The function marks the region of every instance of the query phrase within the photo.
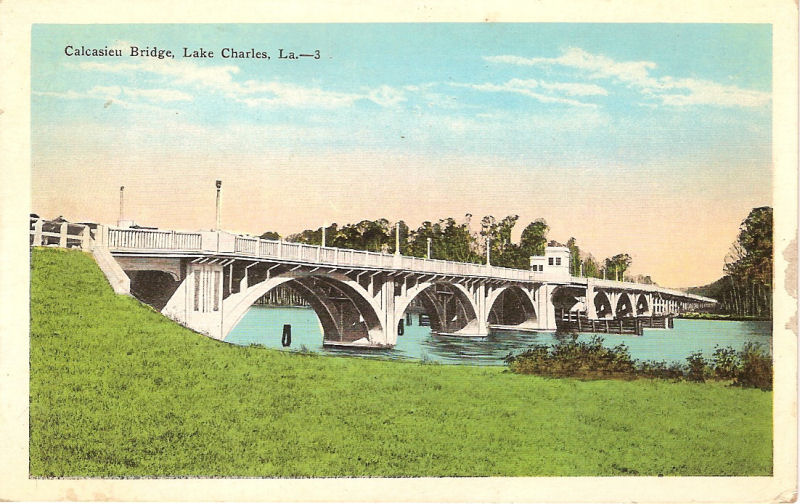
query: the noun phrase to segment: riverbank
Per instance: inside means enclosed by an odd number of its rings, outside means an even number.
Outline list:
[[[770,475],[772,463],[772,393],[731,387],[718,383],[683,383],[646,379],[632,381],[557,379],[512,374],[499,367],[449,366],[292,353],[220,343],[181,327],[133,299],[114,295],[90,256],[76,251],[37,248],[32,252],[30,466],[32,476],[262,476],[266,477],[405,476],[536,476],[687,475]]]
[[[733,315],[729,314],[707,313],[688,312],[676,316],[675,318],[693,320],[713,320],[736,321],[771,321],[770,318],[746,315]]]

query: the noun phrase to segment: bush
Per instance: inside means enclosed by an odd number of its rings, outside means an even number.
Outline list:
[[[753,387],[772,390],[772,358],[758,343],[747,343],[740,353],[729,347],[722,348],[716,347],[712,359],[708,360],[698,351],[687,357],[687,364],[675,363],[668,364],[664,361],[636,361],[631,358],[628,347],[623,344],[610,348],[603,347],[603,337],[596,336],[588,341],[579,341],[577,334],[559,337],[553,346],[535,345],[517,355],[510,354],[504,359],[513,373],[532,374],[554,377],[605,378],[632,378],[636,377],[704,382],[709,378],[724,380],[733,380],[733,385],[744,387]]]
[[[604,346],[602,337],[595,336],[588,342],[578,341],[578,335],[573,335],[568,338],[563,338],[551,347],[544,345],[536,345],[516,356],[511,355],[505,359],[513,372],[523,374],[534,374],[557,377],[587,377],[632,376],[634,371],[634,363],[626,345],[618,345],[610,349]]]
[[[741,366],[734,380],[733,384],[737,386],[759,388],[763,390],[772,390],[772,383],[773,373],[771,356],[757,343],[748,342],[739,353],[739,358],[741,362]]]
[[[688,367],[686,377],[689,381],[701,382],[705,382],[707,363],[701,352],[696,352],[687,357]]]
[[[721,348],[715,346],[715,350],[712,357],[713,367],[713,374],[716,379],[731,379],[735,378],[740,368],[740,362],[736,351],[730,347]]]
[[[684,375],[683,365],[679,363],[673,363],[668,365],[665,361],[642,361],[636,363],[635,372],[637,376],[652,378],[676,380],[682,379]]]

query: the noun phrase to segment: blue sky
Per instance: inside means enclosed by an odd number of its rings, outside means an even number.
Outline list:
[[[341,223],[363,218],[404,218],[411,223],[448,216],[517,213],[522,223],[542,216],[552,225],[551,237],[563,241],[573,235],[599,256],[630,250],[637,267],[678,284],[717,278],[725,251],[750,208],[771,201],[771,27],[767,25],[653,24],[492,24],[363,24],[34,26],[32,41],[32,132],[34,205],[45,214],[65,209],[93,219],[115,221],[115,186],[131,187],[131,211],[138,220],[161,226],[199,227],[208,223],[205,186],[216,177],[225,180],[228,228],[256,233],[268,229],[289,232],[333,221]],[[66,45],[123,48],[123,58],[67,57]],[[271,60],[221,59],[219,50],[226,47],[268,51]],[[173,60],[128,57],[130,45],[174,50]],[[702,264],[683,274],[659,252],[675,248],[677,257],[694,260],[701,249]],[[214,50],[216,58],[203,60],[182,58],[183,47]],[[278,60],[280,49],[299,53],[320,50],[320,59]],[[68,191],[87,176],[98,182],[94,192]],[[176,212],[175,205],[203,210]]]

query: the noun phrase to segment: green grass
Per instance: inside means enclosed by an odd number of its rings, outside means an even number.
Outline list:
[[[373,476],[662,475],[770,475],[772,463],[771,393],[716,384],[675,383],[643,379],[630,381],[555,379],[513,374],[496,367],[450,366],[286,353],[254,347],[239,347],[217,342],[176,325],[134,299],[114,295],[90,256],[74,251],[35,249],[32,256],[30,471],[33,476],[269,476],[292,477]]]

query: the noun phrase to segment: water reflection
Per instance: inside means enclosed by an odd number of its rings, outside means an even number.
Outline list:
[[[497,331],[484,338],[449,336],[431,333],[430,328],[419,325],[419,315],[412,314],[412,325],[407,325],[403,336],[399,336],[396,347],[392,349],[330,348],[322,346],[322,330],[313,310],[304,308],[281,308],[253,306],[225,341],[241,345],[258,344],[272,348],[281,348],[282,324],[292,324],[292,344],[289,350],[306,350],[324,354],[429,361],[449,364],[504,365],[503,358],[510,353],[518,353],[535,344],[551,345],[563,337],[551,332],[531,332]],[[707,358],[712,356],[715,346],[730,346],[738,350],[748,341],[760,343],[771,350],[771,322],[705,321],[683,320],[678,319],[671,330],[645,329],[644,336],[601,334],[606,346],[612,347],[622,343],[627,344],[633,359],[684,362],[689,354],[700,350]],[[589,340],[594,335],[581,333],[580,340]]]

